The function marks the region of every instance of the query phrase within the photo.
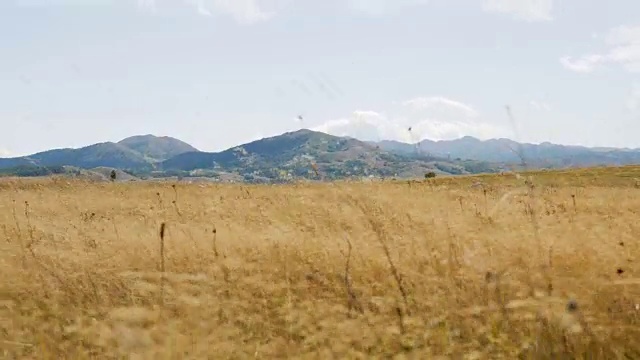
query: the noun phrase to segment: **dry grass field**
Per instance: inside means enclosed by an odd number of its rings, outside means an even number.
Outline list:
[[[531,173],[533,188],[515,175],[445,178],[430,181],[312,184],[265,186],[146,183],[90,183],[57,179],[0,181],[0,355],[8,359],[219,359],[330,358],[483,359],[640,359],[640,182],[640,167]],[[469,186],[483,180],[484,186]]]

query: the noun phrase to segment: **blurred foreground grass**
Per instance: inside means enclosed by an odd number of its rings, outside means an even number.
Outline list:
[[[0,181],[0,354],[5,358],[85,359],[90,358],[189,359],[220,358],[453,358],[468,359],[567,358],[640,359],[640,210],[639,167],[626,167],[531,173],[533,188],[512,174],[413,181],[266,186],[139,183],[111,184],[70,181],[62,179]],[[161,241],[161,223],[167,224]]]

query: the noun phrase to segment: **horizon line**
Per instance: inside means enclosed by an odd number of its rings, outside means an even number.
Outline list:
[[[389,139],[371,140],[365,140],[349,135],[336,135],[306,128],[301,128],[297,130],[287,131],[276,135],[268,136],[242,143],[217,151],[204,151],[199,149],[185,141],[170,135],[157,135],[152,133],[138,134],[129,136],[117,141],[103,141],[77,147],[61,147],[48,149],[30,153],[24,155],[0,156],[0,159],[11,159],[27,157],[45,152],[59,150],[77,150],[96,145],[110,143],[117,144],[127,139],[135,137],[146,137],[151,136],[155,138],[169,138],[180,141],[192,147],[198,151],[195,152],[212,153],[217,153],[226,151],[241,146],[249,144],[266,139],[275,138],[288,134],[304,131],[323,134],[340,138],[354,139],[354,140],[366,143],[371,143],[392,142],[409,145],[417,145],[423,142],[428,141],[437,143],[458,141],[467,138],[475,139],[481,142],[504,140],[512,141],[519,144],[528,145],[534,145],[538,146],[544,144],[569,147],[582,147],[588,149],[602,149],[621,150],[640,151],[640,147],[635,148],[610,146],[590,146],[578,144],[567,144],[553,143],[549,141],[535,142],[521,142],[508,138],[503,137],[482,139],[471,135],[466,135],[453,139],[441,139],[437,140],[426,138],[413,142],[406,142],[398,140]]]

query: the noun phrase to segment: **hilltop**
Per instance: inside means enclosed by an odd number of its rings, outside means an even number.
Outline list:
[[[110,168],[137,173],[145,173],[153,170],[158,162],[186,152],[199,150],[184,142],[170,137],[159,137],[151,135],[143,135],[126,138],[116,143],[112,142],[104,142],[75,149],[71,148],[54,149],[26,156],[13,158],[0,158],[0,174],[24,176],[35,176],[55,174],[72,174],[76,175],[81,173],[80,169],[93,169]]]
[[[67,148],[50,150],[22,157],[0,159],[0,169],[5,168],[11,168],[20,166],[47,167],[61,166],[65,165],[79,167],[79,168],[110,167],[122,169],[149,169],[153,166],[142,154],[123,145],[111,142],[104,142],[76,149]]]
[[[163,161],[184,153],[191,152],[198,152],[199,150],[187,143],[171,137],[165,136],[160,137],[148,134],[150,135],[141,135],[129,137],[118,142],[118,144],[122,145],[143,155],[152,161]]]

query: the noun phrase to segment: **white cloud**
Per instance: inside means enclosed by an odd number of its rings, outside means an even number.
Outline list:
[[[259,0],[214,0],[210,3],[219,11],[230,15],[238,22],[244,24],[251,24],[268,20],[275,16],[275,11],[265,11],[261,5]]]
[[[550,21],[554,19],[551,14],[553,9],[553,0],[483,0],[482,7],[484,11],[491,13],[510,14],[515,19],[531,22]]]
[[[628,95],[626,103],[628,110],[635,112],[640,110],[640,83],[635,83],[632,87],[632,88]]]
[[[458,101],[443,97],[438,96],[434,97],[420,97],[404,101],[399,111],[395,114],[389,116],[375,111],[356,111],[347,117],[328,121],[312,129],[338,136],[348,136],[367,141],[394,140],[410,143],[414,143],[424,139],[439,140],[445,140],[454,139],[469,135],[482,139],[507,136],[508,132],[503,128],[481,121],[479,112],[471,106]]]
[[[634,26],[622,25],[609,30],[604,40],[608,49],[604,52],[600,54],[590,54],[577,57],[566,56],[560,57],[560,63],[566,68],[572,71],[586,73],[592,72],[599,67],[609,64],[619,65],[631,72],[640,72],[640,25]]]
[[[213,15],[211,11],[206,7],[205,2],[204,0],[190,0],[189,2],[193,5],[198,13],[199,14],[205,16],[211,16]]]
[[[113,5],[115,0],[17,0],[16,3],[18,6],[31,7],[56,6],[94,6]]]
[[[433,97],[420,97],[408,100],[402,104],[416,110],[453,111],[458,111],[462,112],[464,116],[475,117],[478,115],[477,111],[472,107],[466,104],[440,96]]]
[[[137,0],[137,4],[140,9],[147,11],[154,12],[157,10],[156,1],[154,0]]]
[[[428,4],[430,0],[348,0],[349,7],[354,11],[373,16],[379,16],[404,8],[408,7]]]
[[[566,68],[572,71],[582,73],[589,73],[595,70],[598,64],[603,61],[603,56],[595,54],[585,55],[579,58],[575,58],[568,56],[564,56],[560,58],[560,63]]]
[[[427,119],[419,122],[412,127],[412,133],[417,134],[413,136],[419,140],[427,139],[434,140],[448,140],[457,139],[466,136],[472,136],[481,139],[486,139],[500,137],[504,137],[509,134],[499,127],[485,122],[475,122],[463,120],[449,120]]]
[[[6,158],[14,156],[13,152],[10,151],[6,149],[0,148],[0,158]]]
[[[551,111],[551,106],[547,103],[543,101],[531,100],[529,104],[533,109],[541,111]]]
[[[192,6],[198,14],[209,17],[217,13],[228,15],[234,18],[238,23],[247,25],[269,20],[276,14],[275,11],[266,11],[262,5],[264,1],[258,0],[179,0],[186,5]],[[159,6],[157,0],[137,0],[138,7],[145,11],[156,12]]]
[[[331,120],[313,128],[311,130],[319,131],[338,136],[348,136],[367,141],[396,140],[408,142],[412,142],[408,127],[388,119],[383,114],[373,111],[355,111],[348,117],[339,119]]]

